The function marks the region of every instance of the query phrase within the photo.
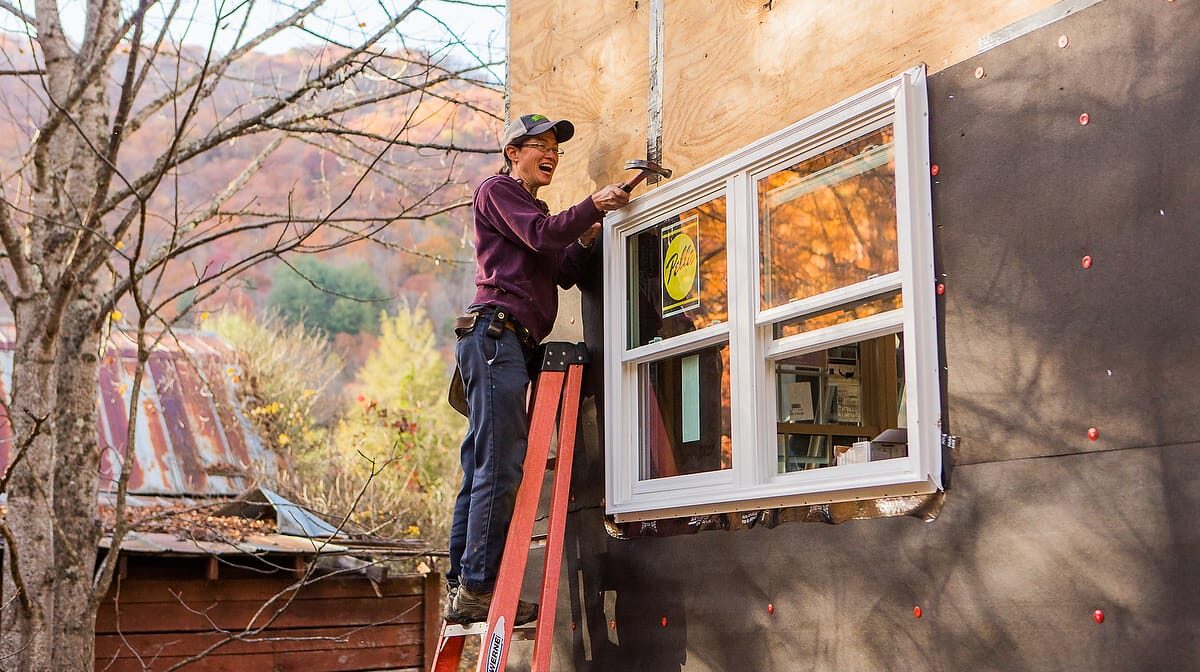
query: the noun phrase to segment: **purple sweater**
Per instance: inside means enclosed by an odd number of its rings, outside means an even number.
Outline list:
[[[548,205],[531,194],[511,176],[497,175],[484,180],[475,191],[473,207],[477,269],[475,304],[493,304],[505,307],[540,341],[550,332],[557,317],[558,299],[556,284],[566,289],[575,284],[591,252],[575,241],[593,224],[602,220],[603,214],[594,204],[590,197],[556,215],[550,215]]]

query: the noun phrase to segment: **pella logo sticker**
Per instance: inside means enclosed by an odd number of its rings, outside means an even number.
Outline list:
[[[505,640],[505,620],[502,615],[497,622],[490,641],[489,646],[487,668],[487,672],[499,672]]]
[[[700,306],[699,247],[699,216],[694,214],[685,219],[665,225],[660,232],[662,251],[662,316],[667,317],[685,312]]]

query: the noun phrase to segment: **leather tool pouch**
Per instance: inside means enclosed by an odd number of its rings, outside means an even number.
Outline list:
[[[448,394],[448,402],[452,408],[464,416],[469,417],[469,408],[466,397],[465,385],[460,371],[456,365],[449,385]]]
[[[447,399],[451,407],[464,416],[468,416],[469,408],[466,397],[465,385],[460,371],[456,365],[450,381]],[[455,321],[454,330],[457,338],[461,338],[473,330],[479,315],[471,313],[458,317]]]
[[[469,313],[456,318],[454,326],[454,332],[457,338],[461,339],[465,335],[469,333],[473,330],[479,316],[474,313]]]

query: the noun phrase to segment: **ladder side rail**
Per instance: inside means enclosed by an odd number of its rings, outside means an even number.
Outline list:
[[[513,636],[514,621],[529,551],[529,541],[532,535],[546,462],[558,414],[565,375],[564,371],[543,371],[539,373],[523,468],[523,473],[507,535],[488,619],[488,626],[481,644],[477,672],[496,672],[504,670]]]
[[[583,368],[582,364],[572,364],[568,368],[566,385],[561,406],[555,476],[551,498],[540,600],[540,608],[534,645],[531,672],[548,672],[550,667],[560,571],[562,563],[564,536],[581,395]]]

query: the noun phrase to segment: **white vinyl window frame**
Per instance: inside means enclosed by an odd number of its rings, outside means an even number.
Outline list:
[[[641,196],[606,217],[604,226],[605,324],[605,394],[606,512],[628,521],[935,492],[941,488],[941,424],[929,169],[929,127],[926,74],[923,66],[908,71]],[[761,177],[889,125],[894,129],[898,271],[762,311],[759,276],[759,239],[756,182]],[[904,369],[907,399],[908,457],[778,474],[774,389],[776,360],[902,331],[905,341]],[[628,347],[628,239],[666,219],[719,196],[726,196],[726,240],[728,321],[646,345]],[[652,479],[640,480],[639,365],[729,342],[732,462],[730,469]],[[772,338],[772,325],[791,318],[895,290],[901,291],[903,308],[782,338]]]

